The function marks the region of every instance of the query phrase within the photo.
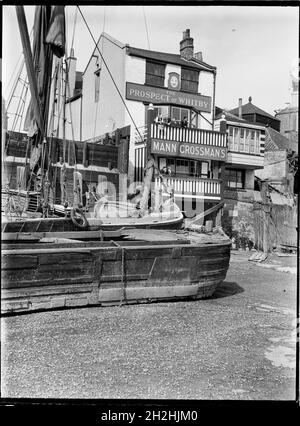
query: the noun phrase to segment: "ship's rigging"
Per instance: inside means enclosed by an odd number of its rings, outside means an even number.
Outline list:
[[[73,121],[71,103],[65,101],[73,95],[70,93],[68,53],[65,26],[64,6],[36,6],[35,21],[33,32],[33,46],[31,51],[25,14],[23,6],[16,6],[16,10],[19,24],[27,73],[29,82],[24,81],[24,97],[30,84],[31,99],[25,120],[25,126],[28,131],[25,165],[27,172],[30,168],[29,176],[26,180],[26,192],[27,202],[29,191],[35,191],[40,194],[40,206],[45,218],[53,211],[53,204],[56,199],[56,185],[53,185],[59,175],[61,190],[60,205],[68,206],[66,191],[66,125],[67,121],[66,108],[69,107],[69,122],[71,126],[72,142],[71,147],[74,157],[74,173],[76,178],[77,161],[74,138]],[[144,141],[145,136],[141,134],[109,67],[103,55],[79,6],[75,10],[70,56],[72,57],[78,10],[93,41],[96,50],[109,75],[118,94],[133,124],[140,141]],[[62,126],[63,153],[59,164],[52,164],[51,157],[54,137],[59,137]],[[75,177],[74,186],[74,208],[82,207],[80,201],[82,197],[78,192],[78,187]],[[149,163],[153,174],[154,164],[149,157],[144,174],[149,173]],[[25,103],[20,101],[19,113],[15,117],[20,119],[19,125],[21,125],[20,108],[24,113]],[[147,207],[146,196],[143,196],[143,208]],[[105,10],[104,8],[103,27],[102,33],[105,28]],[[164,179],[157,169],[158,174],[163,184]],[[149,41],[148,30],[146,26],[148,45]],[[21,73],[25,65],[21,64]],[[145,13],[143,9],[145,24],[146,25]],[[26,160],[29,152],[30,159]]]

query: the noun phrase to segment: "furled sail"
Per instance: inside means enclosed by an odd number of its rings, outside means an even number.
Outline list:
[[[50,44],[53,52],[58,58],[64,56],[65,52],[65,21],[64,6],[54,6],[52,10],[48,33],[46,39],[46,43]]]
[[[36,6],[34,22],[33,49],[33,57],[35,76],[37,82],[38,94],[38,101],[44,121],[44,129],[38,129],[37,121],[34,112],[33,103],[36,100],[32,99],[27,110],[24,127],[30,137],[32,137],[40,131],[41,137],[45,136],[47,120],[49,108],[49,102],[51,78],[53,53],[59,57],[63,56],[65,48],[65,25],[64,6]]]

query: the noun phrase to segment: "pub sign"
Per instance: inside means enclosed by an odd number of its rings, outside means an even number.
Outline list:
[[[155,87],[128,82],[126,84],[126,99],[130,100],[139,101],[147,103],[160,104],[171,104],[176,105],[182,107],[190,107],[203,112],[211,112],[211,97],[198,94],[194,93],[187,93],[179,91],[171,90],[165,88]]]

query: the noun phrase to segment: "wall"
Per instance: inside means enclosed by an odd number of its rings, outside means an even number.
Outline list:
[[[199,76],[199,81],[198,92],[203,95],[212,97],[212,108],[210,113],[202,113],[203,116],[211,123],[212,123],[213,115],[213,81],[214,77],[212,72],[200,71]],[[211,130],[211,126],[204,118],[200,117],[200,128],[203,129]]]
[[[94,54],[99,57],[92,57],[83,75],[83,100],[82,117],[83,127],[82,136],[83,140],[107,133],[125,125],[125,117],[124,106],[106,67],[100,57],[99,52],[95,50]],[[104,34],[99,41],[98,46],[119,89],[124,99],[125,95],[125,50],[122,45]],[[99,101],[95,102],[95,74],[97,62],[101,68],[100,74]]]
[[[297,142],[298,140],[298,108],[296,107],[291,107],[281,111],[280,111],[276,114],[276,118],[277,118],[281,121],[280,132],[286,137],[290,140],[293,141]]]
[[[263,248],[263,242],[262,242],[264,226],[270,251],[271,250],[280,246],[281,245],[288,245],[297,246],[297,233],[296,229],[297,225],[297,207],[295,206],[271,204],[270,209],[270,213],[263,218],[261,203],[254,203],[254,220],[255,242],[257,249],[262,250]]]
[[[81,98],[79,98],[74,101],[66,103],[66,126],[65,124],[66,139],[75,140],[80,140],[81,132],[80,126],[81,124],[81,102],[82,102]],[[62,130],[60,130],[59,138],[60,137],[62,137]],[[62,119],[61,122],[60,129],[62,129]]]
[[[225,190],[224,193],[224,199],[225,203],[221,222],[224,231],[230,238],[234,237],[237,243],[240,247],[245,248],[245,244],[248,243],[250,247],[254,244],[255,238],[254,227],[253,204],[253,191],[247,191]]]
[[[127,107],[134,120],[134,124],[132,121],[127,111],[125,111],[125,121],[126,125],[131,125],[131,131],[130,138],[129,151],[128,176],[130,181],[133,181],[134,177],[135,151],[135,143],[136,137],[138,135],[134,125],[138,128],[142,136],[144,131],[146,109],[143,103],[138,101],[126,100]],[[145,84],[146,61],[142,58],[126,55],[125,64],[125,82],[131,82],[139,84]]]
[[[284,184],[284,181],[287,176],[287,167],[286,154],[286,150],[278,150],[274,151],[266,151],[264,158],[264,168],[261,170],[256,170],[255,173],[256,176],[263,180],[268,179],[269,182],[275,182]]]

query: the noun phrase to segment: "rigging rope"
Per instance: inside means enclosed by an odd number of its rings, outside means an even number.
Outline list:
[[[74,21],[73,32],[71,46],[71,50],[70,50],[72,53],[73,48],[75,33],[75,29],[76,25],[77,17],[78,10],[76,6],[75,7],[75,14]]]
[[[123,103],[128,114],[136,130],[140,137],[141,141],[143,141],[142,135],[141,134],[130,112],[122,95],[112,75],[106,62],[99,49],[96,41],[88,25],[84,16],[83,15],[79,6],[77,6],[78,9],[84,21],[89,33],[90,34],[99,53],[108,72],[117,91],[121,99],[122,103]]]
[[[148,30],[146,18],[145,11],[145,9],[143,5],[143,10],[144,20],[146,31],[147,36],[148,48],[150,51],[150,44]]]

